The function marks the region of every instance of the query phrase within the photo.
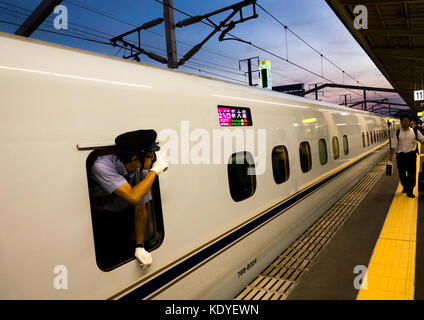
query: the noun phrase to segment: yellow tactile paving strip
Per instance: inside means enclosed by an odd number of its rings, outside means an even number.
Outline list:
[[[368,267],[367,278],[357,296],[357,300],[414,300],[414,294],[415,260],[417,220],[418,202],[418,189],[416,185],[414,192],[417,198],[409,198],[402,191],[402,186],[399,184],[378,240]],[[419,161],[420,157],[417,157],[417,176],[419,169]]]

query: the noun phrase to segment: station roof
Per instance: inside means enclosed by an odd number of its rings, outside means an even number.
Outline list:
[[[414,90],[424,90],[424,0],[325,0],[328,4],[373,61],[379,69],[408,105],[413,109],[420,111],[424,109],[424,102],[414,102]],[[363,5],[367,7],[368,15],[368,29],[356,29],[354,23],[355,18],[354,9],[358,5]]]

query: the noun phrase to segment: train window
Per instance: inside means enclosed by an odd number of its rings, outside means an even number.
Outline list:
[[[332,139],[333,155],[334,159],[338,159],[340,157],[339,142],[337,137],[333,137]]]
[[[250,197],[255,193],[256,187],[256,179],[254,159],[250,152],[239,152],[231,155],[229,159],[227,168],[230,192],[232,199],[237,202],[244,200]]]
[[[117,157],[117,148],[105,148],[91,152],[86,161],[86,165],[90,202],[96,261],[99,268],[103,271],[110,271],[134,259],[135,237],[134,214],[134,206],[130,205],[125,206],[125,201],[122,200],[124,204],[120,203],[120,198],[114,199],[110,198],[106,201],[104,196],[105,192],[100,185],[95,182],[91,175],[91,169],[97,158],[101,156],[108,156]],[[150,190],[152,196],[152,200],[148,201],[146,205],[148,216],[144,239],[144,246],[147,251],[152,251],[160,246],[164,238],[164,228],[161,203],[159,182],[156,178]]]
[[[325,139],[320,139],[318,143],[319,145],[319,156],[321,165],[325,165],[328,161],[328,159],[327,148]]]
[[[367,146],[371,145],[370,144],[369,132],[367,132]]]
[[[272,153],[272,162],[274,181],[275,179],[276,184],[280,184],[288,180],[290,175],[289,160],[288,153],[286,147],[282,145],[276,147],[274,147]]]
[[[302,171],[305,173],[311,170],[312,166],[311,148],[308,142],[302,142],[299,147],[300,160],[301,166]]]
[[[373,131],[372,132],[371,130],[370,135],[371,144],[374,144],[374,140]]]
[[[364,149],[366,145],[365,142],[365,134],[366,133],[362,132],[362,142]]]
[[[349,146],[348,139],[347,135],[344,135],[343,138],[343,143],[344,155],[348,155],[349,153]]]

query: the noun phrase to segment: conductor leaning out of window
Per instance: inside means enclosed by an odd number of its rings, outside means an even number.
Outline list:
[[[396,159],[401,184],[403,187],[403,193],[406,193],[408,197],[415,198],[413,191],[416,184],[416,155],[418,151],[416,140],[420,141],[422,144],[424,141],[424,136],[417,130],[410,127],[411,123],[411,120],[408,115],[403,115],[400,120],[402,128],[397,130],[392,140],[391,152],[389,158],[389,162],[393,161],[394,155],[396,151]]]
[[[135,255],[143,269],[149,267],[152,262],[152,258],[149,252],[144,249],[144,235],[148,216],[145,204],[152,199],[150,189],[156,178],[159,174],[167,170],[168,166],[166,162],[159,159],[152,164],[154,156],[154,152],[159,150],[159,147],[155,141],[157,135],[154,130],[139,130],[122,134],[115,139],[115,143],[119,150],[118,155],[114,154],[108,154],[97,158],[91,169],[90,175],[97,184],[97,190],[91,190],[97,199],[101,199],[102,211],[118,212],[124,209],[130,205],[134,207],[135,249]]]

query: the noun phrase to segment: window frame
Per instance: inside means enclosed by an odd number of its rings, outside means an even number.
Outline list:
[[[343,135],[343,143],[344,155],[348,155],[349,153],[349,144],[348,137],[347,135]],[[346,145],[345,143],[346,141]]]
[[[281,184],[289,180],[290,176],[290,161],[288,152],[287,148],[283,145],[278,145],[273,148],[271,156],[272,167],[274,180],[277,185]],[[284,176],[282,179],[278,179],[279,177],[277,174],[278,167],[276,167],[275,158],[276,153],[284,154],[282,161],[280,158],[279,161],[283,163],[282,164],[284,168]],[[277,151],[278,148],[282,148],[282,152]]]
[[[326,141],[323,137],[322,139],[319,139],[318,144],[318,150],[320,162],[321,165],[326,165],[328,162],[328,150],[327,146]],[[323,161],[322,154],[321,146],[323,146],[325,150],[325,161]],[[320,143],[323,142],[323,144]]]
[[[300,166],[303,173],[306,173],[311,171],[312,169],[312,154],[310,145],[308,141],[302,141],[299,145],[299,152]],[[305,152],[306,158],[306,164],[305,161],[305,157],[302,156],[302,145],[306,147],[305,150],[307,151]],[[304,168],[305,170],[305,164],[307,165],[306,170],[305,172]]]
[[[256,176],[256,171],[255,167],[254,158],[250,152],[246,151],[239,151],[241,152],[236,152],[231,155],[230,156],[227,163],[227,177],[230,194],[232,199],[236,202],[240,202],[246,200],[250,198],[255,194],[257,185]],[[243,187],[248,184],[246,178],[250,178],[250,191],[245,194],[241,194],[240,191],[241,190],[239,181],[243,179],[245,184],[241,186]],[[239,154],[243,154],[244,158],[243,163],[238,164],[233,162],[234,158]],[[246,171],[246,174],[242,176],[241,179],[239,175],[236,180],[232,179],[234,176],[235,169],[242,171]],[[254,174],[250,175],[247,172],[250,167],[254,170]],[[245,166],[245,168],[235,167],[232,166],[239,166],[241,165]],[[247,160],[247,156],[251,157]]]
[[[333,159],[336,160],[340,158],[340,148],[339,141],[337,136],[333,136],[332,139],[332,147],[333,155]],[[337,155],[335,152],[336,150],[334,149],[337,149]],[[335,141],[337,142],[336,144],[334,143]],[[337,146],[337,148],[334,147]]]
[[[94,201],[89,188],[88,188],[88,192],[92,224],[95,257],[96,263],[99,269],[105,272],[111,271],[135,259],[134,254],[134,243],[124,241],[120,236],[127,236],[129,240],[133,231],[134,211],[134,207],[130,205],[122,211],[116,213],[116,217],[102,215],[102,212],[97,211],[93,205]],[[152,200],[146,203],[146,208],[148,215],[145,237],[145,248],[148,252],[155,250],[161,246],[164,240],[165,230],[164,225],[159,178],[157,176],[150,190],[152,195]],[[91,168],[97,158],[102,155],[111,154],[117,154],[118,149],[114,146],[98,147],[91,151],[87,157],[86,162],[86,174],[89,187],[94,182],[90,175]],[[109,238],[115,236],[119,242],[120,251],[115,252],[102,248],[108,245]],[[129,225],[130,235],[123,232],[117,236],[112,232],[107,232],[107,230],[114,230],[115,225]],[[146,234],[148,237],[146,241]]]

